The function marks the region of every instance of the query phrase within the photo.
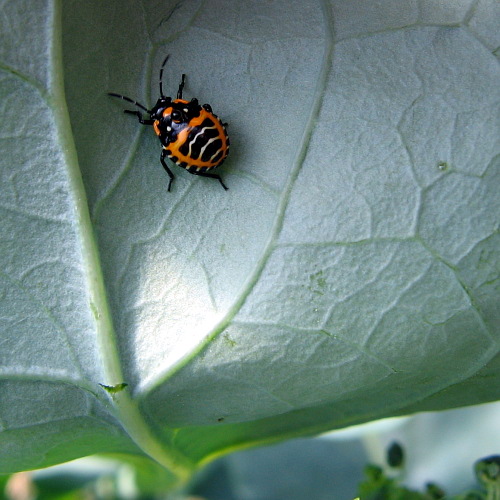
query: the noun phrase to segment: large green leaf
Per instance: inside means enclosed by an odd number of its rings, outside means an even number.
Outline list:
[[[45,466],[87,454],[108,451],[150,455],[182,479],[207,459],[235,448],[303,435],[392,415],[485,402],[500,398],[499,236],[498,71],[494,0],[416,3],[325,0],[139,2],[122,0],[106,2],[7,2],[1,18],[0,94],[2,114],[0,292],[2,336],[0,347],[0,470],[5,472]],[[216,181],[196,177],[176,167],[172,193],[166,193],[168,179],[159,162],[160,146],[152,130],[122,112],[127,103],[106,97],[108,91],[120,92],[150,106],[158,95],[158,66],[171,53],[163,83],[174,96],[182,72],[188,74],[185,95],[211,104],[218,115],[229,122],[232,153],[220,172],[230,190],[225,193]]]

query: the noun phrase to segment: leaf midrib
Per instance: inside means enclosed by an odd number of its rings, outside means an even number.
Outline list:
[[[98,249],[92,225],[86,193],[83,182],[65,96],[62,45],[62,0],[55,0],[52,5],[52,45],[50,49],[50,73],[52,77],[49,96],[58,133],[58,138],[67,168],[70,193],[72,197],[75,223],[81,245],[81,256],[89,294],[89,307],[93,314],[99,351],[102,355],[103,368],[105,380],[98,382],[109,387],[124,382],[110,308],[107,297]],[[187,480],[193,469],[193,464],[173,449],[166,446],[154,435],[138,409],[137,404],[131,397],[127,389],[111,396],[102,388],[96,390],[95,395],[103,400],[107,408],[111,408],[125,430],[138,447],[152,458],[175,474],[180,482]]]

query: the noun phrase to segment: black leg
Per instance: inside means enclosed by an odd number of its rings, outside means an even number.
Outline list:
[[[165,161],[165,157],[167,153],[165,149],[163,149],[161,155],[160,160],[162,164],[163,167],[169,176],[170,180],[169,181],[168,190],[170,193],[172,182],[174,180],[174,176]]]
[[[185,79],[186,75],[184,74],[182,74],[181,82],[179,85],[178,91],[177,94],[177,99],[182,99],[183,88],[184,88],[185,83]]]
[[[149,119],[144,119],[142,115],[139,111],[125,110],[124,109],[124,113],[131,114],[137,116],[140,123],[146,125],[153,125],[154,121],[155,120]]]
[[[224,189],[225,190],[227,191],[228,189],[223,182],[220,176],[216,174],[206,173],[208,172],[202,172],[190,171],[190,173],[203,177],[206,177],[216,179],[218,180]]]

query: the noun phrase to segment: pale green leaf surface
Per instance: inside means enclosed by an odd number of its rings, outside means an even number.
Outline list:
[[[2,154],[0,176],[1,243],[0,464],[3,471],[43,466],[90,453],[109,451],[147,453],[180,475],[207,458],[236,447],[321,431],[391,415],[478,403],[499,398],[499,256],[498,65],[494,53],[499,43],[490,22],[499,6],[494,1],[420,2],[279,1],[271,3],[215,0],[179,2],[47,2],[22,18],[28,2],[7,2],[1,28],[0,92]],[[232,153],[220,172],[230,190],[174,167],[173,192],[167,194],[167,177],[159,162],[160,147],[153,131],[121,112],[128,104],[106,97],[108,91],[124,93],[149,107],[158,95],[158,68],[167,52],[172,56],[165,70],[164,88],[174,96],[182,71],[188,76],[184,95],[208,102],[229,125]],[[128,384],[123,391],[105,391],[120,384]]]

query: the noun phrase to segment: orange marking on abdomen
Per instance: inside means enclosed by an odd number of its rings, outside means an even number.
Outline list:
[[[188,166],[185,168],[194,167],[198,170],[203,169],[209,169],[217,167],[227,157],[228,149],[228,144],[226,132],[221,123],[217,118],[213,117],[213,114],[202,109],[199,116],[191,119],[190,124],[178,133],[176,141],[172,142],[165,148],[168,152],[168,156],[172,158],[176,158],[176,163],[183,163]],[[201,128],[202,123],[207,119],[210,121],[212,126],[218,131],[218,138],[222,143],[220,150],[224,153],[216,162],[208,161],[204,161],[199,158],[195,158],[185,155],[178,149],[183,146],[188,140],[189,134],[198,127]]]

